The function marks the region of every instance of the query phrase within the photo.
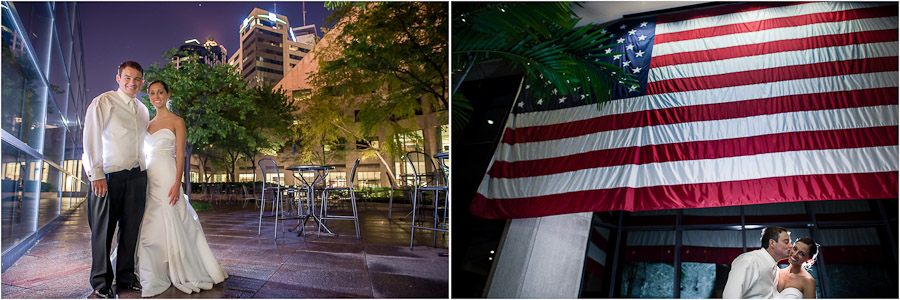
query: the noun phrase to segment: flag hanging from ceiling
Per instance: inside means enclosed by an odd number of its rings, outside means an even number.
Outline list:
[[[599,108],[584,101],[590,94],[532,99],[526,84],[507,121],[505,131],[473,201],[471,213],[484,218],[521,218],[580,212],[620,210],[631,211],[712,207],[794,201],[885,198],[898,198],[898,6],[894,3],[815,2],[811,3],[749,3],[728,5],[635,19],[624,19],[602,30],[612,33],[611,43],[619,44],[611,52],[624,53],[605,59],[637,77],[639,87],[619,85],[612,92],[613,100]]]

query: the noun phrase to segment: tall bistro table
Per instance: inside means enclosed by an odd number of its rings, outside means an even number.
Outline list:
[[[303,236],[306,226],[307,221],[310,217],[324,228],[329,234],[333,234],[322,222],[320,218],[315,213],[315,186],[326,178],[329,170],[334,169],[332,166],[310,165],[303,165],[299,166],[292,166],[285,169],[292,171],[294,177],[300,179],[304,184],[307,191],[307,213],[300,215],[302,222],[297,225],[301,227],[298,232],[298,236]],[[304,172],[311,172],[315,174],[312,184],[309,183],[303,175]]]

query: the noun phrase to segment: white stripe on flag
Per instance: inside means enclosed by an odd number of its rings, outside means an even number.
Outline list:
[[[692,30],[700,28],[707,28],[712,24],[719,26],[736,24],[759,21],[769,19],[781,18],[812,14],[842,11],[855,9],[872,7],[889,6],[894,4],[889,2],[879,3],[835,2],[816,2],[789,6],[771,8],[706,17],[668,23],[658,24],[656,28],[656,34],[671,33]]]
[[[898,53],[898,42],[893,42],[858,44],[843,46],[811,49],[796,51],[782,52],[714,61],[675,65],[652,68],[648,76],[648,82],[653,82],[672,79],[688,78],[724,74],[773,68],[850,60],[884,57],[896,57]]]
[[[586,169],[549,175],[518,178],[492,178],[486,174],[479,188],[478,193],[494,199],[523,198],[545,196],[577,191],[582,191],[628,187],[635,188],[672,185],[725,182],[780,177],[808,175],[866,173],[898,171],[898,146],[874,147],[782,152],[714,159],[666,162],[637,165],[624,165]]]
[[[654,45],[651,56],[658,56],[679,53],[708,50],[715,49],[785,40],[796,39],[817,36],[832,35],[836,33],[849,33],[898,28],[897,17],[858,19],[846,21],[814,24],[791,27],[776,28],[772,29],[696,39],[679,41]]]
[[[509,128],[550,125],[578,121],[605,116],[651,110],[698,105],[704,105],[735,102],[756,99],[797,95],[856,90],[898,86],[898,71],[888,72],[868,73],[793,80],[723,88],[643,96],[610,101],[598,110],[596,105],[586,105],[557,110],[522,113],[511,115]]]
[[[505,153],[500,153],[499,160],[510,162],[543,159],[566,156],[593,151],[630,147],[739,138],[791,132],[817,131],[890,126],[898,125],[898,105],[893,105],[876,106],[810,111],[800,111],[740,118],[628,128],[594,133],[568,138],[530,143],[500,144]],[[754,123],[757,126],[746,126]]]

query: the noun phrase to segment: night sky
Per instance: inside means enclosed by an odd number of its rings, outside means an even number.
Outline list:
[[[127,60],[135,60],[147,69],[156,61],[162,66],[166,63],[161,55],[169,49],[179,47],[187,40],[196,39],[203,43],[207,35],[213,35],[218,43],[226,48],[229,59],[239,47],[239,28],[242,22],[254,8],[260,8],[287,16],[291,27],[298,27],[303,25],[301,2],[82,2],[80,5],[87,92],[88,99],[92,99],[103,92],[117,89],[115,78],[117,68],[120,63]],[[306,24],[315,24],[319,29],[331,12],[324,7],[322,2],[306,2]],[[139,97],[146,93],[138,93]],[[321,29],[318,37],[322,36]]]

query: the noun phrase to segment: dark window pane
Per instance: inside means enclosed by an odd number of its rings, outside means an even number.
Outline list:
[[[46,120],[43,153],[44,159],[61,165],[65,148],[64,140],[65,142],[66,127],[61,113],[53,101],[47,103]]]
[[[75,5],[74,3],[60,2],[56,2],[54,7],[55,11],[55,24],[59,42],[58,44],[62,55],[61,57],[66,66],[70,66],[73,52],[73,46],[71,26],[71,20],[69,17],[69,7]]]
[[[836,201],[815,201],[809,203],[813,211],[816,215],[816,221],[820,222],[827,221],[841,221],[864,220],[872,220],[881,218],[880,213],[876,213],[878,209],[873,209],[871,201],[863,200],[840,200]]]
[[[6,251],[9,247],[14,246],[37,230],[38,212],[38,201],[40,193],[40,179],[42,168],[42,161],[21,151],[5,141],[2,141],[2,170],[3,176],[2,185],[2,212],[0,216],[2,220],[2,251]]]
[[[677,210],[656,210],[654,211],[643,211],[630,213],[625,220],[625,226],[658,226],[665,225],[674,227],[676,218]]]
[[[69,92],[69,85],[68,70],[63,61],[62,55],[59,49],[54,47],[52,50],[53,55],[52,56],[49,76],[51,99],[54,99],[58,110],[64,115],[68,106],[66,102]]]
[[[24,32],[12,22],[13,18],[10,9],[4,8],[2,22],[4,29],[2,35],[2,67],[2,87],[0,91],[2,95],[2,128],[23,142],[35,149],[41,149],[41,145],[43,129],[43,105],[46,98],[46,87],[40,77],[40,72],[34,59],[26,48],[23,39]]]
[[[51,38],[52,38],[53,18],[49,2],[15,2],[14,6],[19,13],[25,33],[23,35],[28,37],[35,52],[40,70],[44,71],[49,59]]]
[[[821,246],[819,255],[827,274],[830,285],[828,297],[873,298],[897,298],[897,284],[896,279],[897,267],[890,251],[892,251],[877,229],[873,227],[851,228],[820,229],[817,241]]]
[[[781,226],[785,223],[807,222],[808,217],[805,206],[805,202],[789,202],[787,203],[779,203],[752,205],[744,206],[745,219],[747,224],[776,224]]]
[[[624,256],[623,270],[621,274],[621,287],[618,292],[618,297],[637,298],[672,298],[674,281],[674,249],[675,235],[674,231],[636,231],[627,233],[624,238],[625,243],[623,252]]]
[[[682,225],[707,225],[718,224],[723,225],[740,224],[740,207],[736,206],[730,206],[728,207],[698,208],[699,209],[685,209],[682,218]]]

